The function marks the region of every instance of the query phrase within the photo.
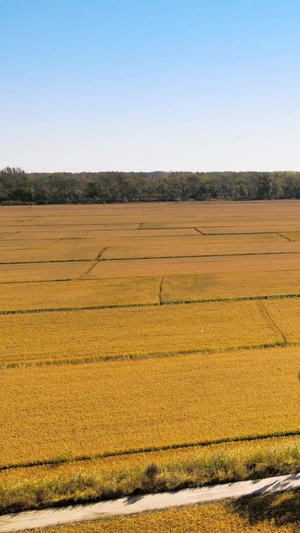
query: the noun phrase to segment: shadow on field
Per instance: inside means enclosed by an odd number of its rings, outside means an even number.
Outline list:
[[[246,521],[252,526],[257,525],[261,522],[266,521],[273,521],[275,526],[282,526],[290,524],[295,524],[299,523],[299,532],[300,530],[300,491],[292,492],[272,494],[268,493],[263,495],[263,493],[255,495],[240,498],[228,504],[229,510],[234,513],[238,513],[240,517]]]

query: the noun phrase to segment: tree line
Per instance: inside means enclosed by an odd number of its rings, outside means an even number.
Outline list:
[[[168,172],[95,172],[69,173],[65,172],[45,173],[25,173],[22,169],[6,167],[0,173],[0,205],[37,204],[96,204],[130,202],[182,201],[193,200],[201,201],[213,199],[244,200],[287,199],[300,198],[300,172]]]

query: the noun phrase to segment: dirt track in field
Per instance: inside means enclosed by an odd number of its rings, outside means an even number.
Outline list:
[[[260,480],[252,480],[178,491],[129,497],[85,505],[78,505],[61,508],[47,509],[40,511],[32,511],[0,517],[0,533],[5,533],[65,524],[72,522],[90,521],[110,516],[133,514],[173,507],[222,500],[230,498],[239,498],[245,496],[287,491],[299,489],[300,485],[300,473],[289,475],[267,478]]]

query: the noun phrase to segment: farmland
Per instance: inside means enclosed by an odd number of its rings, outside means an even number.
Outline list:
[[[162,357],[128,361],[111,361],[100,364],[68,365],[63,369],[60,365],[14,369],[3,373],[0,403],[5,414],[4,420],[6,429],[4,439],[5,448],[1,455],[2,466],[12,464],[46,460],[61,453],[61,443],[74,456],[101,454],[135,449],[154,448],[185,443],[195,443],[243,436],[295,431],[299,428],[299,385],[296,378],[299,364],[300,348],[267,349],[262,357],[261,350],[252,350],[199,355],[177,356],[166,359]],[[41,442],[38,435],[46,435]],[[17,442],[13,437],[20,432]]]
[[[90,468],[99,473],[144,468],[151,462],[178,465],[193,457],[194,464],[204,443],[209,455],[222,440],[228,454],[255,437],[265,450],[287,445],[300,435],[299,401],[300,319],[300,211],[298,201],[269,201],[247,203],[231,202],[70,206],[24,206],[0,208],[0,362],[1,384],[0,395],[1,445],[0,484],[23,482],[35,476],[43,483],[55,475],[64,477],[80,465],[80,472],[88,474]]]

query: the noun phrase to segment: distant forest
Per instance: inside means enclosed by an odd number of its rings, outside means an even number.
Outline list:
[[[95,172],[69,173],[65,172],[49,173],[25,173],[22,169],[8,167],[0,171],[0,205],[45,204],[102,204],[106,203],[183,201],[192,200],[203,201],[213,199],[244,200],[284,199],[295,199],[300,198],[300,172],[150,172]]]

